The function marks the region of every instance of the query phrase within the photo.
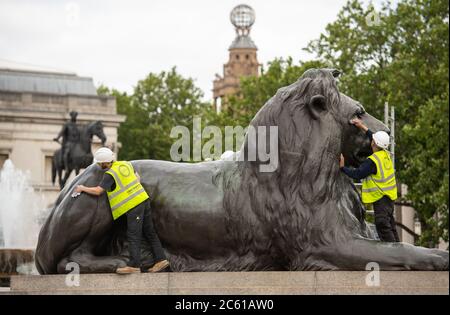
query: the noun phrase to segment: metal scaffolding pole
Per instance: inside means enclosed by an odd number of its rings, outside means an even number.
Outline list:
[[[389,106],[388,102],[385,102],[384,111],[384,124],[387,126],[389,126]]]
[[[395,127],[395,108],[393,105],[391,108],[391,123],[390,127],[391,133],[391,156],[393,164],[394,170],[395,168]]]
[[[389,128],[391,132],[390,137],[391,142],[390,147],[390,152],[394,167],[395,169],[395,107],[393,106],[390,107],[388,102],[385,102],[384,113],[384,121],[385,125]]]

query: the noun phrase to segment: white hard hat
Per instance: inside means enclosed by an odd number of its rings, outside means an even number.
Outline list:
[[[386,132],[382,131],[379,131],[374,134],[373,135],[373,139],[376,145],[380,148],[386,150],[389,148],[390,141],[390,137]]]
[[[106,147],[101,147],[103,148],[99,148],[94,154],[94,163],[108,163],[114,161],[114,154],[110,149]]]

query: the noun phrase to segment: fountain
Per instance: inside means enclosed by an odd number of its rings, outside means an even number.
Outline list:
[[[44,197],[36,193],[30,184],[29,173],[16,168],[13,164],[11,160],[6,160],[0,172],[0,278],[8,277],[13,274],[37,274],[34,264],[33,258],[42,219],[45,215],[44,211],[46,203]]]

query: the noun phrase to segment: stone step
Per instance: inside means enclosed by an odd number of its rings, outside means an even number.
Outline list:
[[[306,294],[310,295],[319,294],[436,294],[449,295],[449,272],[380,272],[380,286],[366,286],[366,278],[369,272],[330,272],[237,272],[171,273],[123,275],[109,274],[88,274],[80,275],[79,286],[67,286],[66,281],[72,275],[12,276],[10,291],[4,291],[0,294],[116,294],[203,295],[269,295],[273,294],[288,295],[293,294],[297,295]]]

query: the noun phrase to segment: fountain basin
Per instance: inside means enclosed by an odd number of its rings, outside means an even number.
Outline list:
[[[8,278],[12,275],[16,275],[25,273],[26,275],[28,269],[31,269],[29,265],[34,264],[34,249],[24,249],[4,248],[0,248],[0,278]]]

